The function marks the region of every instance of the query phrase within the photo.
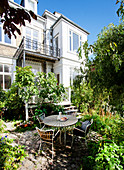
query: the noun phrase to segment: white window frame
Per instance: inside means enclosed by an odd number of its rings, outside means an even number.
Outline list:
[[[4,76],[3,77],[3,90],[9,90],[5,88],[5,76],[8,75],[11,77],[11,84],[12,82],[12,65],[8,64],[6,64],[0,63],[1,66],[2,64],[3,69],[2,73],[0,70],[0,75]],[[5,72],[5,66],[7,66],[11,67],[10,70],[10,72]],[[0,84],[0,86],[1,86],[1,85]]]
[[[33,50],[35,51],[38,50],[39,36],[39,30],[35,28],[27,27],[26,26],[25,32],[25,36],[27,40],[28,38],[26,37],[30,37],[31,38],[31,42],[29,42],[29,45],[32,47],[28,48],[26,44],[26,48],[28,49]],[[26,31],[28,29],[30,29],[31,33],[32,34],[27,34]],[[34,33],[35,30],[38,34],[36,38],[36,35],[35,37],[33,33]],[[36,42],[36,44],[33,43]]]
[[[1,39],[0,44],[4,44],[8,46],[15,46],[16,48],[16,40],[13,34],[11,37],[11,43],[9,43],[5,42],[5,36],[3,28],[3,25],[0,21],[1,34],[2,41]],[[0,19],[1,19],[1,18],[0,17]],[[6,35],[7,37],[7,34]]]
[[[82,43],[82,36],[75,32],[71,30],[69,30],[69,51],[72,52],[76,52],[77,54],[78,49],[77,50],[74,50],[73,46],[74,46],[73,34],[76,34],[78,37],[78,48],[83,44]]]

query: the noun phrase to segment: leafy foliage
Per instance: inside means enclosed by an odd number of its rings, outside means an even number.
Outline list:
[[[24,104],[26,101],[27,103],[33,94],[34,96],[35,91],[34,80],[34,75],[31,70],[31,67],[28,66],[23,68],[21,67],[16,67],[16,71],[15,82],[12,84],[10,89],[6,93],[6,98],[5,105],[7,109],[7,111],[5,113],[5,117],[10,119],[24,119],[25,115],[24,110]]]
[[[62,101],[64,96],[65,96],[65,89],[62,84],[58,85],[57,84],[57,79],[56,79],[54,74],[52,73],[48,73],[48,75],[44,73],[38,73],[37,77],[32,73],[31,68],[30,66],[27,66],[23,68],[21,67],[16,67],[16,70],[15,81],[12,85],[8,92],[6,94],[5,107],[6,105],[7,111],[5,115],[6,117],[10,119],[12,118],[17,119],[24,119],[25,115],[24,108],[24,103],[29,102],[30,98],[35,95],[37,99],[38,108],[42,110],[45,109],[46,109],[46,113],[49,107],[48,104],[46,108],[43,108],[43,103],[56,103]]]
[[[96,156],[96,159],[95,160],[97,169],[103,170],[104,169],[114,169],[112,170],[116,169],[123,170],[123,166],[121,165],[124,165],[124,149],[121,145],[121,147],[117,145],[113,142],[114,143],[105,143],[102,145],[104,146],[99,148],[99,152]]]
[[[86,84],[86,83],[87,82],[83,81],[82,76],[77,76],[74,81],[72,88],[72,103],[74,103],[79,110],[80,112],[84,112],[87,113],[91,107],[91,106],[93,103],[93,91],[90,86],[90,84]]]
[[[118,10],[117,9],[117,14],[121,19],[122,21],[124,18],[124,0],[116,0],[116,4],[120,3],[120,6]]]
[[[29,23],[31,22],[31,17],[36,20],[37,18],[37,16],[31,11],[28,12],[26,11],[22,8],[16,8],[16,9],[12,7],[11,8],[8,2],[8,0],[1,0],[0,3],[0,13],[1,21],[3,24],[3,29],[5,30],[5,34],[9,34],[8,35],[10,39],[13,34],[15,37],[16,38],[15,30],[20,36],[21,34],[21,33],[18,27],[16,26],[18,25],[23,26],[21,25],[25,26],[25,22],[26,20],[30,22]]]
[[[84,115],[82,119],[81,120],[81,121],[90,120],[93,118],[92,130],[95,130],[93,131],[97,132],[102,135],[114,141],[116,144],[121,145],[122,145],[124,129],[123,124],[123,120],[124,122],[123,118],[122,118],[117,114],[113,116],[114,115],[110,116],[104,116],[104,117],[99,115],[95,113],[91,115]]]
[[[19,91],[19,97],[24,101],[28,102],[32,95],[33,96],[35,94],[36,90],[34,81],[34,77],[35,77],[31,70],[31,66],[27,66],[25,67],[16,67],[16,71],[15,80],[16,86],[18,87]]]
[[[24,150],[24,147],[22,146],[16,146],[14,147],[11,145],[12,141],[13,140],[7,139],[7,136],[3,137],[1,137],[0,140],[0,166],[2,169],[17,169],[19,166],[19,162],[23,161],[26,156],[27,156]]]
[[[102,32],[98,35],[98,39],[97,40],[93,45],[93,46],[88,47],[87,41],[84,45],[85,54],[86,58],[86,66],[88,67],[87,72],[88,81],[90,81],[91,85],[91,87],[94,87],[94,89],[97,94],[102,93],[105,91],[109,94],[108,100],[108,104],[113,106],[113,111],[117,111],[121,114],[123,114],[124,110],[124,75],[124,53],[123,49],[124,43],[124,25],[123,23],[119,24],[121,25],[115,26],[112,24],[107,27],[108,28],[105,27]],[[89,50],[92,50],[95,57],[93,61],[89,60],[88,55]]]
[[[38,76],[36,81],[37,93],[38,102],[40,103],[44,103],[48,102],[55,103],[62,101],[63,98],[65,93],[65,89],[62,84],[57,85],[57,79],[55,77],[54,73],[48,73],[48,75],[42,72],[37,74],[39,75]]]
[[[0,111],[1,113],[3,108],[5,105],[6,93],[0,86]]]
[[[83,116],[81,121],[90,120],[91,120],[92,117],[94,121],[91,128],[99,134],[103,134],[102,135],[101,141],[100,139],[95,141],[89,141],[88,146],[89,150],[88,148],[89,153],[88,156],[84,156],[82,160],[83,169],[87,169],[91,170],[94,169],[94,170],[98,169],[102,170],[107,169],[118,169],[122,170],[123,169],[124,161],[124,156],[123,137],[124,129],[123,124],[123,120],[119,115],[115,115],[110,117],[106,116],[102,117],[101,116],[97,114],[89,115],[88,114]]]

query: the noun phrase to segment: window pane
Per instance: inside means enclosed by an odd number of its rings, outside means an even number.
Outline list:
[[[11,73],[11,66],[7,65],[4,65],[4,72],[8,72]]]
[[[31,49],[31,38],[28,36],[26,36],[26,48]]]
[[[33,37],[38,38],[38,31],[37,30],[33,30]]]
[[[70,35],[70,52],[72,50],[71,45],[72,47],[71,37]]]
[[[0,86],[3,90],[3,75],[0,75]]]
[[[0,64],[0,72],[3,72],[3,66],[4,65]]]
[[[38,43],[37,39],[33,39],[33,49],[36,50],[38,49]]]
[[[79,38],[77,34],[73,33],[73,51],[77,50],[75,51],[77,51],[79,47]]]
[[[2,30],[0,26],[0,41],[2,41]]]
[[[31,28],[26,28],[26,35],[29,34],[27,35],[31,35]]]
[[[56,52],[56,56],[58,56],[58,37],[56,37],[55,42]]]
[[[11,76],[9,75],[5,75],[4,79],[5,77],[5,89],[9,89],[11,86]]]
[[[80,47],[82,44],[82,37],[80,35]]]
[[[5,43],[7,43],[11,44],[11,40],[8,36],[7,34],[4,35],[5,41]]]

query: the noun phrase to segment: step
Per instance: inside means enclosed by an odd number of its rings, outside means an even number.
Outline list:
[[[79,111],[76,109],[72,109],[74,110],[68,110],[64,112],[66,113],[73,113]]]
[[[75,106],[68,106],[70,107],[65,107],[64,110],[71,110],[77,107]]]

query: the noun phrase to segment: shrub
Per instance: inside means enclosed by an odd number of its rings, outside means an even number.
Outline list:
[[[121,165],[124,165],[124,148],[121,146],[116,145],[113,141],[112,143],[104,143],[103,147],[100,147],[99,149],[99,153],[97,154],[95,159],[96,165],[95,169],[103,170],[105,169],[109,169],[113,170],[117,169],[119,170],[123,170],[123,166]]]
[[[0,138],[0,165],[1,169],[11,170],[12,169],[17,169],[19,166],[19,162],[23,161],[26,156],[27,156],[24,150],[24,147],[19,145],[20,146],[14,146],[16,147],[11,146],[12,140],[7,139],[7,136]]]

